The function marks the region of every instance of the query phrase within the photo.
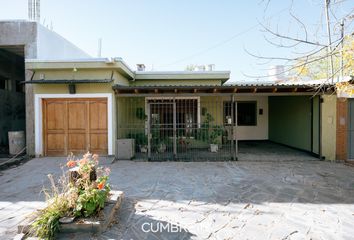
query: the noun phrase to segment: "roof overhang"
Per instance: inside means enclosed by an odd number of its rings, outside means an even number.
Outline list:
[[[216,95],[225,94],[227,95],[234,94],[300,94],[332,93],[335,90],[334,85],[266,85],[245,85],[211,86],[130,86],[114,85],[113,89],[117,95],[122,96],[138,95],[150,95],[173,94],[181,94]]]
[[[29,84],[77,84],[94,83],[110,83],[114,81],[111,79],[86,79],[88,80],[84,79],[77,80],[73,79],[74,80],[36,80],[24,81],[20,83]]]
[[[142,72],[136,71],[135,74],[135,80],[220,80],[223,82],[227,81],[230,77],[230,71],[202,71],[198,72],[190,71],[153,71],[149,72],[141,71]]]
[[[134,79],[135,74],[121,58],[89,58],[87,59],[75,59],[55,60],[25,59],[26,69],[35,71],[40,70],[62,70],[83,69],[98,69],[117,70],[121,74],[129,79]]]

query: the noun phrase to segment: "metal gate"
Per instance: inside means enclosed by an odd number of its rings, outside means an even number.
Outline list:
[[[212,97],[157,97],[135,98],[123,97],[118,99],[118,108],[125,110],[123,113],[121,109],[118,114],[122,118],[127,117],[127,119],[120,120],[118,124],[118,132],[119,138],[134,138],[136,143],[136,159],[141,159],[155,161],[226,161],[236,159],[237,145],[235,138],[235,128],[233,125],[235,116],[234,112],[235,104],[230,104],[231,99]]]
[[[158,100],[160,101],[149,102],[148,105],[149,112],[148,119],[148,158],[151,160],[171,160],[176,159],[177,152],[176,147],[176,116],[175,111],[176,107],[176,103],[172,101],[168,100]]]
[[[348,99],[348,159],[353,160],[354,160],[354,99]]]

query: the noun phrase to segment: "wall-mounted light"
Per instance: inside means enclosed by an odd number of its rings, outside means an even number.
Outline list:
[[[71,94],[75,94],[76,92],[76,88],[75,84],[72,84],[72,83],[68,85],[70,95]]]

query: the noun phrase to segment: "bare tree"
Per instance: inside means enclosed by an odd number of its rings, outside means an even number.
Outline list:
[[[265,40],[271,45],[277,48],[290,49],[292,54],[285,56],[265,56],[261,54],[255,54],[245,48],[246,52],[259,60],[259,64],[269,64],[275,61],[285,66],[284,72],[276,74],[286,74],[291,75],[293,80],[299,79],[303,76],[309,76],[311,79],[322,78],[328,79],[322,83],[335,83],[334,78],[345,75],[350,75],[354,74],[354,33],[352,24],[354,19],[354,5],[339,17],[334,10],[341,4],[345,4],[346,0],[321,0],[322,8],[318,7],[323,13],[323,23],[319,20],[319,26],[326,29],[322,32],[323,36],[319,35],[310,36],[309,31],[309,27],[293,12],[292,8],[294,3],[290,0],[289,16],[301,31],[300,34],[296,32],[285,33],[279,30],[279,25],[271,27],[270,24],[260,23]],[[264,0],[260,3],[265,5],[265,13],[273,1],[269,0]],[[272,77],[268,74],[260,76],[247,75],[247,76],[259,78]]]

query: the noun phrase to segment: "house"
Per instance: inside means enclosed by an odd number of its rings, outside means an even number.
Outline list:
[[[346,126],[349,118],[353,119],[352,112],[343,118],[341,109],[345,107],[334,93],[333,85],[325,86],[325,91],[317,92],[319,83],[277,83],[226,84],[230,76],[230,71],[145,71],[144,66],[138,66],[138,71],[133,71],[121,58],[107,59],[90,59],[74,60],[26,60],[26,69],[32,73],[26,81],[26,85],[32,85],[34,107],[33,116],[35,124],[29,135],[34,137],[28,141],[35,143],[33,150],[37,156],[65,156],[72,152],[76,154],[88,151],[105,155],[113,155],[117,152],[116,139],[135,139],[135,158],[157,160],[192,160],[196,159],[209,160],[219,159],[224,160],[238,159],[239,142],[246,141],[271,142],[307,152],[322,159],[350,159],[353,155],[345,155],[341,135],[343,121]],[[351,136],[348,142],[354,141]]]
[[[90,56],[61,36],[49,29],[34,21],[16,20],[5,20],[0,22],[0,116],[0,154],[7,154],[8,150],[8,131],[26,131],[26,125],[31,127],[27,131],[27,154],[32,155],[35,153],[30,150],[35,148],[32,141],[31,129],[34,124],[32,116],[33,114],[33,96],[32,85],[26,85],[20,84],[32,75],[26,76],[24,59],[37,59],[35,58],[45,59],[86,58]]]

